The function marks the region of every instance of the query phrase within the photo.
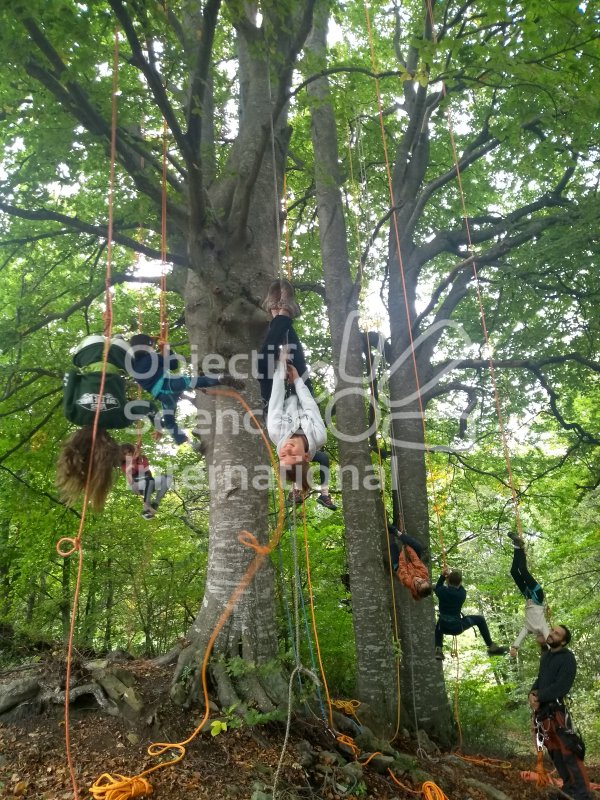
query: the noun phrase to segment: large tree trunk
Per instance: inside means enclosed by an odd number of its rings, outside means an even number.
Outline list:
[[[228,218],[223,207],[222,224],[191,230],[189,243],[190,267],[185,291],[186,321],[189,338],[200,365],[208,354],[220,354],[232,370],[251,376],[253,356],[266,332],[268,319],[259,306],[269,283],[279,269],[279,209],[284,159],[289,137],[285,112],[274,123],[274,158],[269,138],[250,196],[248,219],[241,232],[235,201]],[[179,655],[172,695],[183,703],[197,698],[199,669],[214,627],[231,595],[255,557],[255,551],[237,540],[241,530],[251,532],[262,546],[268,541],[268,490],[271,473],[269,455],[261,436],[238,401],[232,397],[200,394],[197,403],[210,491],[210,536],[205,594],[202,605],[187,635],[191,642]],[[275,622],[273,570],[268,556],[233,608],[214,645],[211,672],[222,704],[228,705],[249,700],[266,712],[287,698],[285,681],[271,675],[265,682],[253,671],[236,680],[229,676],[220,659],[238,657],[259,666],[278,657],[277,631]],[[257,137],[268,123],[273,108],[271,83],[276,84],[267,57],[239,38],[242,97],[241,130],[237,169],[246,170],[250,154],[244,151],[243,141],[254,129]],[[261,421],[262,409],[257,382],[249,377],[243,396]],[[215,205],[222,201],[220,185],[215,184],[211,197]]]
[[[381,544],[384,519],[380,485],[375,476],[369,449],[362,355],[362,341],[358,326],[357,302],[359,287],[351,277],[339,176],[336,125],[330,99],[327,79],[323,78],[309,84],[320,240],[325,280],[327,306],[332,338],[336,382],[335,405],[341,472],[343,511],[346,533],[346,545],[352,597],[352,611],[357,657],[357,681],[358,697],[369,704],[376,717],[388,724],[396,722],[398,693],[387,592],[372,589],[385,585]],[[321,3],[315,14],[313,30],[306,47],[324,68],[325,62],[327,23],[327,3]]]
[[[420,404],[415,372],[415,362],[420,386],[424,384],[425,372],[416,355],[414,361],[408,329],[407,308],[410,319],[415,318],[414,289],[410,279],[408,251],[403,253],[406,279],[403,287],[398,260],[394,227],[390,233],[390,281],[389,302],[391,341],[391,367],[389,384],[392,426],[392,450],[402,522],[407,532],[429,547],[429,511],[426,454],[424,434],[426,430],[421,414],[421,405],[425,408],[425,400]],[[453,736],[452,719],[444,682],[442,664],[434,659],[435,606],[430,598],[415,603],[407,591],[403,589],[397,595],[397,612],[400,625],[403,655],[402,662],[402,696],[408,706],[412,724],[443,741],[450,742]],[[407,289],[408,301],[404,303],[404,285]],[[438,576],[432,575],[434,583]]]

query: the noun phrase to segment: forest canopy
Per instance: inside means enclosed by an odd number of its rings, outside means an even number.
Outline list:
[[[574,703],[594,754],[600,749],[597,636],[600,610],[599,239],[600,14],[597,3],[547,2],[333,2],[297,0],[258,3],[31,0],[0,9],[0,139],[0,271],[3,301],[0,313],[0,664],[14,664],[65,641],[69,631],[76,564],[57,555],[55,541],[76,532],[82,507],[64,505],[54,483],[60,444],[74,428],[62,414],[63,379],[79,341],[104,330],[108,200],[112,193],[112,334],[159,333],[162,302],[173,348],[198,369],[257,352],[270,319],[260,307],[272,279],[290,277],[303,313],[294,323],[311,365],[315,394],[329,430],[325,449],[332,462],[330,489],[336,511],[315,504],[316,491],[304,501],[310,576],[322,659],[333,694],[365,700],[392,729],[401,704],[403,724],[452,740],[451,666],[433,659],[435,611],[431,598],[417,604],[399,584],[391,598],[385,522],[395,522],[428,547],[433,582],[446,564],[463,570],[469,608],[485,615],[499,641],[510,645],[522,623],[523,602],[508,574],[513,549],[507,532],[523,532],[532,569],[545,590],[554,621],[569,625],[578,666]],[[200,445],[180,448],[143,432],[143,449],[153,468],[174,480],[153,520],[141,518],[142,503],[118,476],[102,513],[87,512],[83,537],[84,567],[75,625],[75,647],[90,655],[118,649],[149,658],[165,655],[176,645],[172,698],[182,704],[197,695],[199,667],[214,623],[254,555],[236,539],[246,529],[264,546],[277,524],[277,489],[218,477],[246,464],[270,470],[269,456],[253,428],[218,427],[217,420],[243,412],[232,397],[192,394],[177,414],[186,431],[205,420]],[[288,507],[283,535],[216,643],[210,687],[223,703],[254,702],[265,714],[277,706],[294,658],[293,599],[310,600],[301,549],[301,516]],[[460,636],[462,729],[473,746],[528,749],[526,694],[537,672],[538,649],[529,641],[516,659],[489,660],[471,633]],[[254,665],[279,664],[282,681],[242,680],[235,659]],[[257,384],[249,372],[243,394],[253,409],[261,407]],[[314,646],[306,625],[299,654],[308,664]],[[116,438],[136,444],[134,425]],[[111,120],[114,76],[117,82],[115,126]],[[108,191],[114,135],[114,185]]]

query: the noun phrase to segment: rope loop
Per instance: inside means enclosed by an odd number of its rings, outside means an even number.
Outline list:
[[[114,777],[107,773],[103,773],[88,790],[95,800],[128,800],[152,794],[153,789],[150,783],[144,778],[137,776],[129,778],[118,774]]]
[[[59,555],[64,558],[70,557],[74,553],[81,549],[81,540],[79,536],[74,538],[70,537],[61,537],[56,544],[56,550]],[[63,549],[66,542],[70,545],[70,549]]]
[[[457,636],[453,636],[452,640],[451,651],[451,657],[454,658],[458,659],[459,655],[458,642]]]
[[[184,757],[186,751],[184,746],[179,743],[170,743],[156,742],[151,744],[150,744],[147,750],[148,755],[155,758],[165,754],[171,750],[175,750],[178,754],[175,763]]]
[[[447,796],[443,792],[438,785],[431,781],[425,781],[421,787],[421,791],[425,800],[448,800]]]
[[[257,553],[262,555],[266,555],[270,553],[271,549],[270,545],[261,545],[253,534],[246,530],[242,530],[238,536],[238,541],[245,546],[251,548]]]

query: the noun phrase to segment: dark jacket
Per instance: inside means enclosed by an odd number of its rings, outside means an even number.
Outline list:
[[[538,677],[531,688],[537,690],[540,705],[554,700],[562,700],[571,690],[576,674],[576,660],[571,650],[564,648],[555,651],[549,650],[541,654]]]
[[[153,388],[162,378],[177,370],[182,365],[182,360],[177,354],[170,350],[165,350],[166,358],[147,347],[137,347],[133,349],[134,355],[130,371],[131,375],[142,388],[151,393]]]
[[[466,598],[466,590],[462,585],[458,587],[445,585],[445,577],[441,574],[434,589],[439,601],[439,616],[443,619],[459,619],[461,615],[461,610]]]

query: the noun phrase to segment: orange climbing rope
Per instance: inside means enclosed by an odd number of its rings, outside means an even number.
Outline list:
[[[425,781],[418,790],[415,790],[403,783],[396,777],[391,769],[388,769],[388,773],[394,783],[408,793],[417,795],[422,794],[425,800],[448,800],[447,797],[437,784],[431,781]]]
[[[67,649],[66,664],[64,713],[65,735],[65,743],[67,763],[75,800],[79,798],[78,789],[73,764],[70,740],[70,692],[74,634],[83,567],[83,551],[81,545],[83,530],[86,518],[88,501],[93,465],[93,458],[96,442],[101,404],[98,402],[92,427],[92,437],[80,520],[76,537],[61,537],[56,544],[57,553],[65,559],[77,551],[78,557],[76,579],[71,611]],[[112,328],[112,306],[111,283],[113,218],[113,205],[116,143],[119,37],[118,30],[115,30],[114,37],[112,90],[110,158],[108,197],[107,252],[105,275],[103,325],[104,342],[100,383],[98,391],[99,396],[103,395],[106,373],[106,368]]]
[[[400,645],[399,628],[396,607],[396,596],[393,567],[389,537],[386,537],[388,562],[388,577],[389,575],[393,626],[396,650],[395,658],[396,672],[396,727],[392,737],[392,741],[396,738],[400,730],[401,716],[401,680]],[[379,443],[376,438],[377,453],[380,481],[380,491],[384,515],[384,520],[387,530],[388,524],[387,513],[385,501],[385,483],[383,465]],[[358,279],[362,288],[363,268],[361,256],[362,246],[358,222],[353,214],[352,217],[358,257]],[[349,136],[347,142],[350,179],[353,189],[356,184],[354,175],[350,142]],[[376,399],[372,380],[370,378],[369,385],[373,410],[376,420],[377,416]],[[372,376],[373,368],[367,334],[367,345],[368,375]]]
[[[152,758],[157,758],[171,751],[175,751],[177,755],[169,760],[156,764],[133,777],[113,776],[105,773],[89,788],[94,800],[124,800],[141,796],[152,792],[152,788],[146,777],[157,770],[174,765],[184,757],[187,745],[198,735],[209,718],[210,712],[207,682],[207,668],[215,641],[240,597],[250,584],[266,558],[276,546],[281,536],[284,523],[284,509],[283,492],[279,476],[279,471],[269,443],[260,424],[244,399],[235,390],[215,387],[205,390],[207,394],[229,397],[240,403],[259,432],[269,456],[277,480],[278,498],[278,514],[275,530],[266,544],[262,545],[250,531],[242,530],[238,537],[238,542],[255,551],[255,556],[249,564],[238,585],[234,588],[217,620],[206,646],[201,666],[201,681],[204,710],[203,717],[188,738],[178,743],[155,742],[149,746],[147,752]]]
[[[494,400],[502,443],[503,453],[507,471],[507,476],[511,492],[517,530],[522,536],[522,529],[517,494],[514,481],[509,448],[496,378],[494,365],[490,348],[489,339],[475,254],[466,204],[450,108],[448,104],[446,111],[449,136],[456,175],[468,250],[470,255],[484,342],[488,356],[488,368],[494,394]],[[427,10],[431,26],[433,43],[437,46],[437,38],[431,1],[427,0]],[[446,96],[446,86],[442,83],[442,94]]]
[[[397,218],[395,208],[392,178],[384,124],[383,106],[379,86],[379,79],[375,77],[375,86],[379,121],[390,204],[398,264],[402,288],[412,363],[420,417],[422,426],[426,460],[427,477],[430,484],[432,499],[432,506],[435,514],[438,536],[440,544],[443,566],[446,567],[446,554],[441,526],[440,509],[437,498],[435,479],[430,463],[424,410],[412,329],[412,323],[408,301],[405,278],[405,274]],[[368,38],[373,72],[377,72],[377,68],[369,9],[366,0],[364,6]]]

